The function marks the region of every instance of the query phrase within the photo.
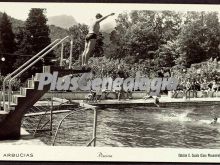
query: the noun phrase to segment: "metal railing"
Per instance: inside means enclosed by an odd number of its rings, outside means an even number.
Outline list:
[[[92,109],[94,110],[94,114],[93,127],[93,135],[92,139],[87,145],[87,147],[91,146],[93,142],[93,147],[97,146],[96,145],[96,139],[97,125],[97,109],[96,108]]]
[[[0,89],[0,110],[1,112],[1,108],[3,95],[2,89]]]
[[[3,101],[3,109],[4,109],[6,98],[5,100],[6,90],[6,83],[9,78],[15,74],[20,70],[24,68],[25,66],[29,64],[36,58],[50,47],[54,44],[60,40],[58,39],[56,40],[50,44],[34,56],[18,68],[14,71],[5,77],[3,81],[2,95]],[[1,107],[0,105],[0,109],[1,111]]]
[[[53,101],[51,98],[51,105],[50,105],[50,101],[49,99],[45,99],[48,101],[48,107],[51,106],[49,107],[51,108],[46,108],[42,106],[41,108],[45,111],[44,114],[41,115],[36,128],[35,129],[33,135],[34,136],[36,135],[37,131],[42,130],[44,126],[46,126],[50,121],[50,127],[49,131],[50,129],[50,133],[52,136],[52,120],[53,106]],[[39,129],[41,122],[44,116],[46,116],[46,115],[49,110],[50,110],[50,120],[49,120],[45,123],[44,123],[43,127],[42,125],[40,129]],[[37,108],[40,110],[38,107],[34,107]]]
[[[34,117],[39,116],[39,117],[36,128],[32,129],[34,128],[28,128],[24,125],[22,126],[26,127],[26,130],[29,131],[33,131],[33,136],[35,136],[38,131],[50,131],[50,135],[52,135],[52,123],[53,107],[53,99],[49,100],[51,99],[45,99],[49,102],[48,103],[45,107],[45,105],[41,106],[35,106],[31,107],[29,111],[31,111],[23,116],[27,118],[30,117]],[[42,123],[44,117],[46,118],[49,114],[49,120],[48,120],[44,123]],[[46,129],[44,128],[49,122],[49,130],[47,127]],[[49,111],[51,112],[48,112]],[[41,125],[42,124],[44,125]]]
[[[12,88],[11,84],[14,79],[15,79],[30,68],[31,67],[43,58],[55,48],[59,45],[62,44],[61,52],[60,65],[61,66],[62,66],[63,54],[64,48],[63,44],[66,39],[70,38],[70,36],[67,36],[62,39],[58,39],[53,42],[45,48],[30,59],[13,72],[7,76],[5,78],[3,82],[3,89],[2,93],[3,97],[3,108],[5,111],[6,97],[6,93],[7,95],[6,88],[6,84],[7,80],[9,82],[8,95],[8,107],[10,107],[11,103]],[[70,57],[72,60],[72,49],[70,52]],[[69,68],[72,64],[72,61],[70,61]],[[71,36],[71,44],[72,42],[73,44],[73,40]],[[72,48],[72,44],[71,45],[71,50]],[[0,105],[0,109],[1,111],[1,107]]]
[[[93,131],[92,140],[90,140],[90,141],[86,146],[88,147],[92,145],[92,143],[94,148],[96,145],[96,140],[97,124],[97,109],[95,108],[93,108],[94,113],[93,124]],[[53,138],[52,143],[51,145],[54,146],[56,141],[57,136],[60,128],[64,120],[68,117],[76,113],[74,110],[73,112],[71,112],[64,116],[60,121],[56,130],[55,134]]]
[[[59,123],[57,128],[52,142],[52,146],[54,146],[56,139],[59,129],[61,126],[64,120],[69,116],[73,114],[75,114],[75,110],[74,112],[70,112],[70,113],[63,117]]]

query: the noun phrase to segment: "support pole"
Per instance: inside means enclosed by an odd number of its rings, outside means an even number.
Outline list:
[[[8,108],[10,111],[10,107],[12,100],[12,87],[9,85],[8,99]]]
[[[2,89],[0,87],[0,110],[1,112],[1,107],[2,103],[1,105],[2,99]]]
[[[1,110],[2,98],[3,98],[2,87],[0,89],[0,112]],[[0,77],[1,75],[1,69],[2,65],[1,63],[0,70]],[[1,61],[0,60],[0,62],[1,62]],[[3,109],[4,111],[4,108]]]
[[[50,135],[52,136],[53,127],[52,123],[53,125],[53,95],[51,98],[51,103],[50,116]]]
[[[5,96],[7,92],[6,89],[4,80],[3,82],[2,94],[3,98],[3,110],[5,110],[5,106],[6,98],[5,97],[7,96]]]
[[[93,141],[94,139],[93,143],[93,147],[97,146],[96,145],[96,138],[97,124],[97,110],[98,109],[94,108],[94,117],[93,130]]]
[[[69,69],[71,69],[72,63],[72,53],[73,49],[72,51],[73,47],[73,38],[71,36],[70,47],[70,51],[69,64]]]
[[[60,66],[63,66],[63,57],[64,47],[64,43],[62,43],[61,48],[61,53],[60,62]]]

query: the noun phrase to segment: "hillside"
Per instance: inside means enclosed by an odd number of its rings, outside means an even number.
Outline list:
[[[60,27],[58,27],[54,25],[49,25],[50,31],[50,35],[51,41],[54,41],[56,39],[61,38],[59,39],[63,38],[68,35],[68,30],[64,29]]]
[[[60,27],[58,27],[54,25],[49,25],[50,31],[50,36],[52,41],[58,38],[62,38],[68,35],[68,34],[67,30]],[[25,22],[21,20],[16,19],[12,17],[8,16],[12,24],[13,32],[16,34],[18,31],[18,27],[24,27],[24,24]],[[0,12],[0,20],[1,22],[1,18],[3,14],[4,13]]]
[[[77,23],[74,17],[72,16],[64,15],[60,15],[58,16],[48,17],[48,23],[49,25],[53,25],[63,28],[67,29],[72,26],[76,24],[77,24]]]
[[[10,21],[11,21],[12,25],[12,26],[14,33],[17,33],[18,27],[23,27],[24,25],[24,21],[19,20],[14,18],[10,16],[8,16]],[[1,18],[3,14],[4,13],[0,12],[0,21],[1,23]]]

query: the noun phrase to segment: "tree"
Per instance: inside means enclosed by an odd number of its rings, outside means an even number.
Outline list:
[[[155,57],[156,51],[161,43],[161,35],[158,31],[160,26],[161,20],[159,20],[159,16],[157,12],[153,11],[131,11],[133,12],[120,14],[116,20],[117,25],[116,26],[115,31],[112,32],[110,38],[112,42],[109,48],[113,50],[110,55],[106,55],[111,57],[109,58],[126,58],[131,59],[132,57],[134,58],[133,62],[138,62],[138,61],[143,59],[145,60],[149,59],[153,59]]]
[[[102,57],[104,54],[104,50],[103,48],[104,42],[103,43],[104,37],[102,34],[102,33],[99,33],[97,37],[96,43],[93,53],[93,57]]]
[[[49,28],[47,24],[47,19],[45,15],[45,9],[37,8],[32,8],[29,13],[28,17],[25,23],[24,31],[23,36],[23,40],[19,46],[19,51],[18,49],[17,54],[21,54],[26,55],[33,56],[39,52],[51,43],[51,40],[49,36],[50,32]],[[46,55],[44,59],[44,61],[41,61],[34,65],[34,66],[31,73],[32,74],[35,72],[40,71],[44,62],[45,65],[49,64],[49,60],[54,57],[54,53],[49,53],[51,54]],[[25,62],[27,58],[20,58],[17,62],[17,64]]]
[[[181,52],[181,58],[186,60],[187,67],[194,63],[199,63],[206,60],[212,58],[210,57],[217,58],[219,57],[219,51],[218,46],[220,42],[220,28],[219,24],[218,15],[216,12],[211,12],[207,13],[203,12],[188,12],[186,18],[186,20],[179,36],[180,46],[182,53]]]
[[[124,58],[127,53],[128,53],[127,40],[126,34],[129,27],[130,29],[131,23],[129,20],[129,16],[128,13],[121,13],[123,14],[119,14],[118,18],[116,20],[116,25],[115,30],[113,30],[110,34],[110,44],[106,46],[105,52],[105,56],[108,58],[113,59],[119,59]]]
[[[174,42],[168,41],[167,44],[165,44],[161,45],[157,51],[156,55],[157,59],[157,66],[160,67],[171,67],[175,65],[175,59],[177,52],[176,47],[176,43]]]
[[[170,11],[162,11],[162,12],[158,14],[157,22],[158,26],[157,24],[158,33],[162,34],[161,35],[161,39],[163,40],[163,43],[167,43],[167,41],[172,41],[176,40],[178,36],[180,33],[183,21],[182,16],[183,18],[183,14],[178,12]]]
[[[11,66],[14,64],[15,60],[15,58],[12,58],[12,56],[16,48],[15,40],[15,36],[12,30],[12,26],[10,21],[6,13],[3,13],[1,20],[0,27],[0,39],[1,55],[0,57],[4,57],[5,59],[4,66],[6,67],[2,68],[1,69],[3,75],[10,73],[12,71],[12,67],[8,67],[6,66]]]
[[[204,35],[206,38],[207,39],[205,43],[206,43],[206,55],[207,59],[214,58],[212,59],[216,58],[219,59],[220,57],[219,47],[220,41],[220,25],[219,21],[218,14],[217,12],[209,12],[204,16],[204,20],[206,28],[206,33]]]
[[[35,8],[31,9],[25,24],[25,30],[26,35],[25,37],[26,43],[30,44],[26,47],[27,52],[29,52],[32,54],[34,54],[38,52],[50,44],[51,40],[50,41],[49,35],[50,31],[48,25],[45,23],[47,23],[47,19],[45,15],[44,16],[45,9],[44,9]]]

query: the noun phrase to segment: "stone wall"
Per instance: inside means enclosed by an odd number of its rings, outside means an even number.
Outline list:
[[[90,92],[83,91],[79,91],[77,92],[51,92],[47,93],[42,97],[45,98],[50,98],[52,96],[60,98],[63,98],[73,100],[84,100],[85,98],[89,93]],[[140,99],[147,95],[146,94],[145,92],[132,92],[132,98],[135,99]],[[107,94],[107,98],[110,99],[117,99],[117,94],[114,92],[110,92]],[[125,92],[125,98],[127,98],[127,94]]]
[[[207,96],[204,97],[220,97],[220,91],[216,92],[209,92]],[[203,94],[201,91],[197,91],[197,98],[202,98]],[[169,91],[168,93],[168,97],[171,98],[173,97],[173,93],[175,92]],[[183,98],[183,93],[178,93],[177,97],[175,98]],[[193,93],[191,90],[190,95],[191,99],[193,97]]]
[[[57,92],[53,93],[53,92],[46,93],[43,97],[44,98],[50,98],[52,96],[60,98],[63,98],[73,100],[84,100],[85,98],[89,93],[84,91],[80,91],[76,92]],[[134,91],[136,92],[132,92],[132,98],[135,99],[142,99],[145,95],[146,97],[146,93],[142,91]],[[108,99],[117,99],[117,94],[114,92],[109,92],[107,96]],[[220,91],[218,92],[213,93],[213,97],[220,97]],[[202,97],[202,92],[200,91],[197,92],[197,97],[200,98]],[[173,92],[169,91],[168,93],[168,97],[172,98]],[[177,98],[183,98],[183,93],[179,93],[177,96]],[[191,91],[190,93],[190,97],[193,97],[193,93]],[[127,98],[127,94],[125,94],[125,98]],[[212,94],[210,91],[210,95]],[[207,97],[209,97],[208,95]]]

